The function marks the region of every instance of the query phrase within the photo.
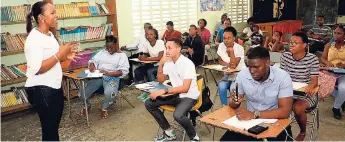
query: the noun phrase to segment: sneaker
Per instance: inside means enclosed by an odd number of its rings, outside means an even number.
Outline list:
[[[167,135],[164,131],[163,134],[163,136],[156,136],[154,139],[155,142],[160,142],[171,141],[176,140],[176,135],[175,134],[171,136]]]
[[[140,94],[137,98],[137,99],[141,100],[145,98],[146,98],[146,97],[148,93],[146,92],[144,92]]]
[[[196,134],[196,135],[192,140],[191,138],[191,142],[199,142],[200,140],[199,136]]]
[[[338,119],[339,121],[342,117],[342,113],[341,115],[340,109],[332,108],[334,118]]]

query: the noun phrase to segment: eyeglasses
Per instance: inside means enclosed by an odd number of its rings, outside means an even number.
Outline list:
[[[291,45],[295,46],[299,44],[303,44],[303,42],[291,42],[290,40],[289,45]]]

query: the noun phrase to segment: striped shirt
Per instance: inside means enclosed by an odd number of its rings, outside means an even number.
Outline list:
[[[310,53],[306,53],[306,54],[303,58],[298,60],[294,58],[291,52],[284,52],[281,57],[281,62],[280,64],[282,69],[289,73],[293,82],[297,82],[308,83],[310,82],[312,76],[318,76],[319,74],[319,61],[316,55]]]
[[[319,27],[321,26],[316,25],[311,28],[313,29],[310,29],[311,32],[315,34],[322,35],[327,37],[330,38],[332,37],[332,33],[333,33],[331,28],[327,26]]]

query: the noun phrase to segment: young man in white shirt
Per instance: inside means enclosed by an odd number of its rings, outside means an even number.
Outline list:
[[[249,39],[252,35],[254,30],[254,25],[255,27],[256,23],[254,19],[254,17],[250,17],[247,21],[248,26],[244,29],[240,37],[240,39],[245,41]],[[260,29],[258,33],[262,35],[263,35],[262,31]]]
[[[169,78],[172,84],[172,88],[152,91],[150,95],[151,99],[146,100],[145,105],[146,108],[156,120],[159,125],[164,131],[162,137],[155,137],[154,140],[159,141],[175,140],[176,138],[175,134],[168,122],[159,108],[159,106],[165,105],[169,105],[176,106],[176,108],[173,115],[175,120],[185,129],[191,141],[199,141],[199,138],[196,133],[195,129],[187,115],[187,114],[192,108],[196,102],[200,94],[197,84],[197,78],[196,73],[195,66],[191,60],[181,54],[181,49],[183,45],[181,40],[173,38],[169,39],[166,45],[167,50],[165,56],[160,60],[157,74],[158,82],[162,83]],[[169,95],[163,98],[162,95]]]
[[[235,40],[237,33],[236,29],[232,27],[228,27],[224,29],[223,37],[224,35],[224,42],[220,43],[218,48],[217,53],[219,57],[218,60],[220,65],[226,66],[233,69],[242,69],[246,67],[244,61],[244,48],[240,45],[235,42]],[[227,90],[230,88],[231,82],[235,77],[235,75],[234,74],[230,75],[226,73],[218,84],[218,89],[221,102],[222,106],[227,106]]]
[[[122,51],[124,49],[139,49],[136,52],[136,54],[134,54],[128,57],[128,59],[138,58],[140,53],[143,52],[144,45],[148,43],[149,42],[146,37],[148,29],[153,29],[153,28],[150,23],[145,23],[144,26],[144,33],[140,34],[140,36],[138,38],[135,42],[121,47]],[[133,74],[133,64],[136,63],[130,60],[129,61],[130,65],[129,72],[129,80],[128,85],[132,83],[134,79]]]
[[[160,61],[160,60],[163,56],[165,49],[164,41],[162,40],[158,40],[158,31],[155,29],[149,29],[147,33],[147,38],[149,42],[146,43],[143,48],[143,52],[144,54],[139,56],[139,60],[144,61]],[[143,83],[144,81],[144,76],[147,76],[148,81],[154,81],[156,78],[157,71],[158,65],[156,64],[143,64],[145,65],[139,67],[134,70],[135,76],[135,81],[138,83]]]

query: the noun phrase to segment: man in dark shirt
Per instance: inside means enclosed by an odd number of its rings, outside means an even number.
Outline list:
[[[205,51],[204,46],[205,48],[203,41],[202,41],[200,36],[198,35],[197,34],[197,27],[194,25],[190,25],[189,31],[189,35],[185,41],[184,42],[183,46],[187,48],[186,50],[189,60],[190,58],[195,65],[196,66],[198,66],[202,64],[204,60],[204,53]]]

